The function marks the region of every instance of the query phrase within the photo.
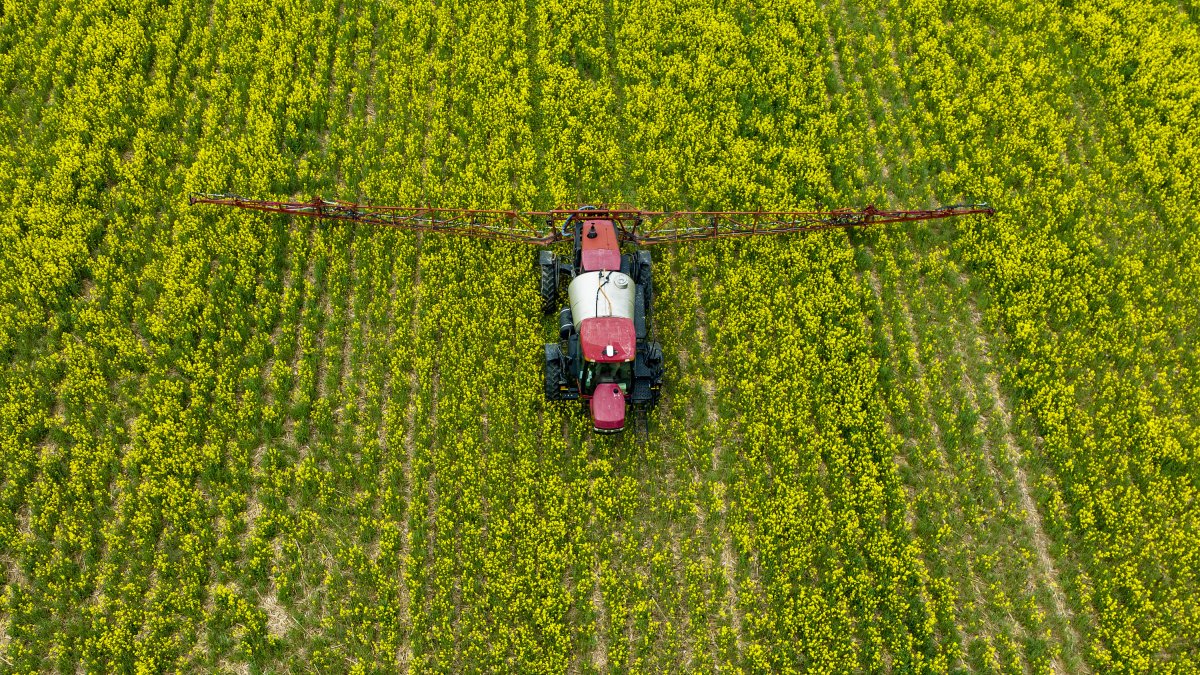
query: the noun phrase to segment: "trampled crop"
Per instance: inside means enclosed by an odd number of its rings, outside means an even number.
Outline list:
[[[1197,668],[1198,323],[1197,44],[1196,12],[1137,0],[1084,4],[603,1],[169,3],[6,2],[0,23],[0,317],[0,529],[0,663],[14,671],[68,670],[593,671],[1191,672]],[[599,201],[662,208],[779,209],[868,204],[920,207],[966,199],[992,201],[996,218],[655,249],[656,330],[669,362],[661,405],[619,440],[595,437],[577,411],[542,401],[540,350],[554,330],[541,316],[529,248],[187,206],[188,191],[228,191],[263,197],[336,196],[378,203],[530,208]]]

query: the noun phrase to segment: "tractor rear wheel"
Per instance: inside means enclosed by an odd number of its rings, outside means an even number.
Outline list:
[[[544,384],[546,400],[551,401],[561,400],[560,385],[565,382],[565,374],[563,366],[561,351],[557,344],[547,344],[546,348],[545,369],[545,380]]]
[[[557,258],[552,252],[549,256],[541,256],[539,265],[540,273],[539,287],[540,285],[541,308],[544,314],[550,314],[557,309],[559,272]]]

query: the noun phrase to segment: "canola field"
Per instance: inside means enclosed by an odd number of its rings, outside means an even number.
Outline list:
[[[0,18],[0,672],[598,672],[1189,673],[1200,669],[1200,348],[1200,87],[1200,5],[1156,0],[911,0],[502,0],[363,3],[359,0],[2,0]],[[621,438],[597,437],[577,408],[543,402],[541,349],[556,327],[540,314],[531,248],[186,205],[189,191],[520,209],[621,201],[649,209],[780,209],[868,205],[919,208],[965,200],[990,201],[998,215],[832,233],[655,247],[655,331],[669,362],[663,402]]]

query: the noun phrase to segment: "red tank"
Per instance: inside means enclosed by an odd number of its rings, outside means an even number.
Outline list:
[[[613,222],[609,220],[588,220],[583,222],[580,244],[581,250],[581,256],[580,265],[583,272],[621,270],[621,256],[619,243]]]

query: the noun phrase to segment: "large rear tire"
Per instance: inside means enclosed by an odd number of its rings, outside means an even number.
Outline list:
[[[562,363],[562,355],[558,345],[548,343],[546,347],[544,391],[547,401],[561,401],[560,384],[565,382],[564,371]]]
[[[544,314],[552,314],[557,308],[558,302],[559,268],[556,254],[546,251],[542,251],[539,257],[539,267],[540,273],[539,286],[541,301],[541,309]]]
[[[647,346],[646,353],[646,364],[651,373],[650,383],[651,397],[649,404],[651,408],[657,404],[661,395],[661,388],[663,383],[664,369],[664,359],[661,345],[656,342],[652,342]]]

